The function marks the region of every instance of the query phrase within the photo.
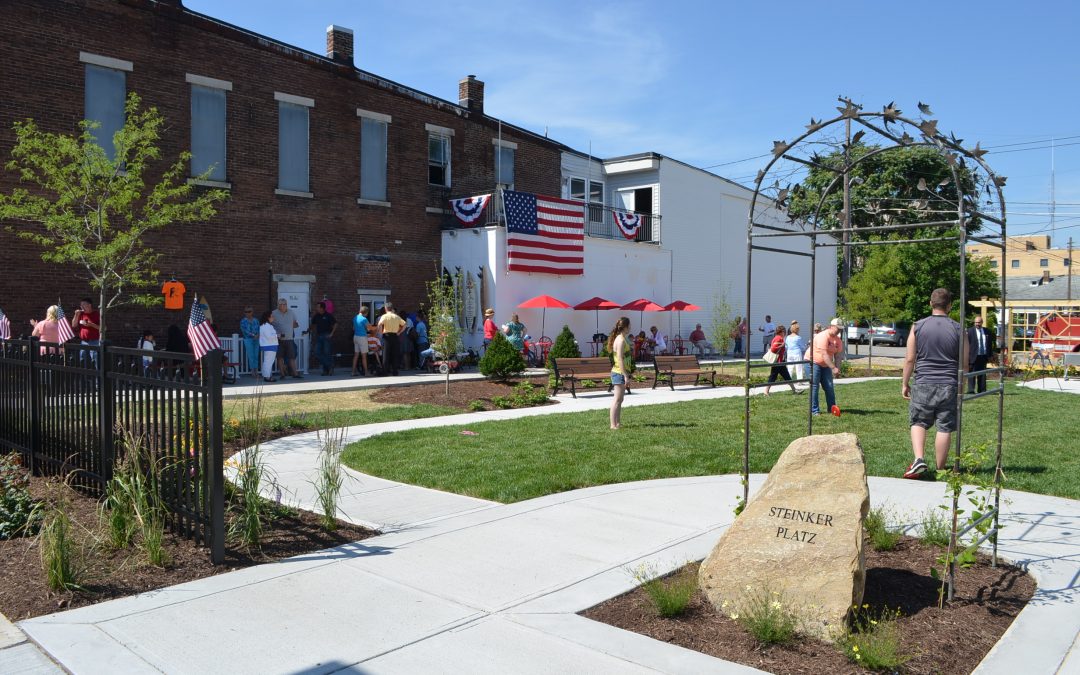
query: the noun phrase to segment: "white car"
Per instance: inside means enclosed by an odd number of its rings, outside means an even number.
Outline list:
[[[869,331],[869,324],[865,321],[860,322],[854,322],[847,326],[847,340],[849,344],[863,343],[867,342]]]

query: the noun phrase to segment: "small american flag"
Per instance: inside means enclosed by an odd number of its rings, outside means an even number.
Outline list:
[[[0,339],[10,339],[11,333],[10,321],[1,309],[0,311]]]
[[[532,272],[559,275],[584,275],[584,206],[582,202],[507,190],[503,193],[506,212],[508,271]]]
[[[212,350],[220,348],[220,343],[211,326],[206,320],[203,309],[196,296],[193,303],[187,332],[195,357],[201,359]]]
[[[60,305],[58,301],[57,308],[58,334],[58,341],[62,344],[75,338],[70,322],[67,319],[61,305]]]

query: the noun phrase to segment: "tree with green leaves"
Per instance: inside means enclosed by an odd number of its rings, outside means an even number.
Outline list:
[[[712,320],[710,326],[710,334],[714,348],[718,350],[721,355],[727,354],[728,349],[732,341],[731,335],[733,318],[730,305],[727,298],[728,286],[714,294],[712,305]],[[723,369],[723,362],[721,358],[721,366]]]
[[[856,143],[850,150],[850,159],[868,158],[853,167],[850,193],[851,207],[852,241],[915,239],[956,235],[958,228],[936,227],[888,232],[862,233],[857,229],[880,225],[896,225],[955,219],[958,194],[977,194],[978,184],[972,172],[961,165],[957,171],[962,190],[958,190],[947,160],[935,149],[922,146],[905,146],[870,155],[879,148]],[[855,296],[865,296],[871,279],[902,292],[901,309],[892,320],[913,322],[926,314],[928,298],[934,288],[943,287],[959,292],[958,245],[954,240],[855,248],[849,287],[867,267],[886,265],[891,272],[888,276],[872,269]],[[838,174],[829,169],[812,167],[803,183],[791,192],[789,215],[811,220],[825,191]],[[988,264],[967,256],[967,294],[969,298],[998,297],[996,277]],[[835,188],[825,197],[816,226],[829,229],[841,226],[843,203],[842,190]],[[842,150],[817,159],[823,166],[837,169],[843,165]],[[976,217],[967,221],[968,233],[978,231],[980,224]],[[841,297],[848,303],[850,294],[841,289]],[[850,308],[841,312],[851,318],[856,318]],[[869,249],[885,249],[880,254]]]
[[[486,352],[479,362],[480,372],[487,377],[503,381],[514,375],[518,375],[526,370],[527,365],[521,351],[514,347],[501,332],[497,332],[494,338],[487,347]]]
[[[871,249],[865,259],[863,267],[851,278],[847,287],[840,291],[846,307],[846,319],[858,322],[866,321],[871,326],[882,323],[898,321],[902,317],[905,297],[904,289],[896,285],[896,280],[901,276],[901,257],[888,247],[878,246]],[[868,336],[870,347],[868,368],[872,370],[873,342],[872,329]]]
[[[459,299],[453,282],[449,283],[440,275],[436,266],[435,280],[427,282],[427,310],[429,346],[445,359],[453,358],[461,351],[462,345],[461,329],[457,321]],[[445,384],[445,395],[450,396],[450,373],[447,369]]]
[[[45,132],[31,120],[15,123],[16,144],[6,168],[18,175],[21,184],[9,194],[0,194],[0,219],[19,222],[7,229],[42,246],[42,259],[48,262],[81,266],[91,287],[98,292],[102,339],[106,333],[106,310],[128,303],[149,306],[161,300],[146,290],[157,285],[157,254],[144,242],[147,234],[175,224],[206,222],[216,214],[215,204],[229,195],[223,190],[195,190],[185,177],[190,154],[183,151],[173,165],[159,168],[161,153],[158,143],[165,120],[155,108],[142,109],[139,96],[131,92],[126,101],[124,126],[105,142],[113,143],[114,153],[111,159],[95,138],[98,122],[82,120],[78,135]]]

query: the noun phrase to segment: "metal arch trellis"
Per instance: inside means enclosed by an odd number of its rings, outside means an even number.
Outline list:
[[[891,102],[880,111],[865,111],[861,106],[841,96],[837,117],[820,121],[812,118],[806,132],[789,142],[775,140],[771,159],[757,174],[748,214],[745,315],[751,315],[753,257],[755,250],[810,257],[810,325],[815,315],[815,292],[817,253],[818,248],[842,247],[847,271],[852,246],[921,243],[935,241],[957,241],[960,283],[959,304],[961,326],[965,324],[967,289],[965,248],[969,239],[1000,249],[1000,304],[1006,306],[1006,218],[1003,188],[1006,178],[995,174],[983,158],[986,153],[977,142],[974,148],[965,148],[959,138],[939,132],[928,105],[919,102],[920,120],[907,117]],[[888,151],[917,146],[934,148],[947,160],[956,194],[955,210],[955,219],[852,227],[850,196],[853,169],[869,158]],[[1005,367],[1000,366],[966,374],[962,338],[957,373],[957,424],[952,468],[959,472],[963,435],[963,402],[994,394],[998,396],[993,509],[978,521],[993,518],[993,525],[974,545],[990,539],[993,547],[992,563],[996,566],[1002,481],[1002,445]],[[791,229],[759,222],[758,198],[766,199],[778,209],[783,209],[792,190],[791,185],[782,189],[778,183],[762,188],[772,169],[781,159],[837,174],[822,194],[809,225]],[[814,154],[808,159],[791,154],[803,144],[818,143],[815,139],[822,131],[844,122],[843,162],[840,167],[822,165]],[[752,368],[773,367],[768,363],[752,364],[748,347],[744,357],[743,505],[749,501],[749,473],[751,406],[751,390],[762,385],[749,382]],[[978,522],[958,532],[958,494],[952,494],[951,527],[947,575],[948,599],[953,598],[955,575],[955,555],[959,539]],[[843,227],[823,229],[819,221],[825,199],[839,187],[844,189]],[[930,228],[948,228],[940,237],[915,234],[912,238],[854,241],[850,234],[886,232],[892,234]],[[788,237],[809,237],[810,253],[756,244],[755,240]],[[848,151],[868,131],[893,144],[878,147],[853,160]],[[974,394],[965,394],[967,379],[993,373],[998,375],[998,388]],[[987,194],[996,197],[1000,217],[979,210],[980,183],[975,174],[982,169]],[[975,219],[995,224],[1001,229],[986,236],[968,236],[969,223]],[[933,188],[920,179],[917,189],[943,200],[934,190],[947,185],[949,178]],[[787,363],[810,365],[811,379],[803,378],[796,382],[812,381],[813,344],[810,340],[810,359]],[[807,403],[807,434],[813,433],[812,400]],[[968,162],[972,162],[971,181],[963,181]],[[999,350],[1004,343],[1000,325],[997,337]],[[852,136],[852,122],[864,127]],[[775,190],[775,197],[765,196],[765,190]],[[831,240],[819,243],[819,236]],[[843,241],[834,240],[838,233]]]

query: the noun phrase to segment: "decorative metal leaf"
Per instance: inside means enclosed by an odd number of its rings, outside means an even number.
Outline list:
[[[845,99],[843,107],[837,107],[836,109],[841,113],[843,118],[857,118],[859,109],[851,100]]]
[[[864,137],[866,132],[863,130],[859,130],[852,136],[851,141],[851,145],[855,145]]]
[[[929,104],[926,104],[920,101],[918,104],[918,108],[922,114],[927,115],[931,115],[933,114],[930,108]]]
[[[917,189],[921,191],[927,191],[927,184],[925,178],[920,178],[917,185]]]
[[[811,118],[809,124],[805,125],[808,132],[813,132],[819,130],[823,126],[820,121],[816,120],[812,117]]]
[[[983,157],[988,151],[980,148],[980,142],[977,142],[975,147],[969,151],[971,155],[977,158]]]
[[[780,140],[775,141],[772,149],[772,153],[774,157],[778,157],[782,155],[787,151],[790,146],[784,141]]]
[[[755,181],[756,183],[760,183],[766,175],[764,170],[763,169],[758,171],[756,177]]]
[[[905,145],[909,145],[914,142],[914,138],[904,131],[899,139],[901,144]]]
[[[946,186],[952,182],[952,178],[947,177],[943,179],[938,183],[937,187],[942,187]]]
[[[994,176],[993,180],[996,186],[1001,187],[1005,186],[1007,180],[1007,176]]]
[[[924,120],[919,126],[920,131],[925,135],[929,137],[935,137],[937,134],[937,120]]]
[[[952,153],[945,153],[945,158],[947,163],[950,167],[954,167],[958,164],[956,155]]]

